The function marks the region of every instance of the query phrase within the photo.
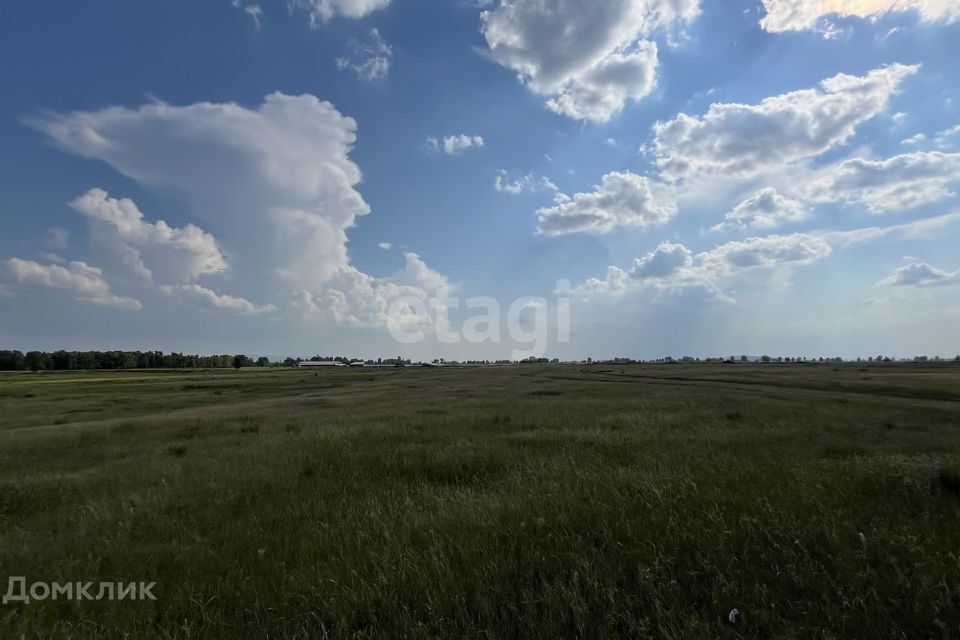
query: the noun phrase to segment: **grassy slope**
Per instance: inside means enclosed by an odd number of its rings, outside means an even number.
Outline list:
[[[960,370],[954,367],[854,366],[719,366],[525,367],[474,370],[332,371],[153,372],[0,375],[0,588],[9,574],[35,581],[157,580],[157,602],[49,602],[0,605],[0,637],[265,638],[292,637],[595,637],[960,638],[960,503],[951,496],[930,494],[927,484],[939,468],[960,465]],[[736,626],[726,620],[734,606],[743,614]]]

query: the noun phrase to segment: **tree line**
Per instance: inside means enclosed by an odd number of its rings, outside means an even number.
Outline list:
[[[177,369],[204,368],[239,368],[251,366],[267,367],[275,365],[267,357],[261,357],[255,361],[244,355],[214,355],[206,356],[171,353],[166,354],[160,351],[69,351],[61,350],[53,352],[31,351],[25,353],[15,350],[0,350],[0,371],[28,370],[32,371],[55,370],[85,370],[152,369],[156,368]]]

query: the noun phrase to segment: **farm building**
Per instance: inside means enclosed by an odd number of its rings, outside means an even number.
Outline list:
[[[343,367],[347,365],[337,361],[304,361],[297,364],[302,368],[334,367]]]

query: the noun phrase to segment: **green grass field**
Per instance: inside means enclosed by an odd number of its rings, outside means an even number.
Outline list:
[[[0,375],[0,588],[14,575],[35,581],[156,581],[156,601],[47,601],[0,605],[0,638],[573,638],[960,638],[960,500],[929,485],[940,469],[960,469],[960,366],[850,365],[552,366],[430,370],[103,372]]]

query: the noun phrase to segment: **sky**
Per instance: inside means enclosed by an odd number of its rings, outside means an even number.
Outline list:
[[[949,0],[169,0],[163,2],[8,0],[0,9],[0,349],[156,349],[182,352],[469,359],[777,355],[790,356],[955,355],[960,349],[960,197],[960,4]]]

